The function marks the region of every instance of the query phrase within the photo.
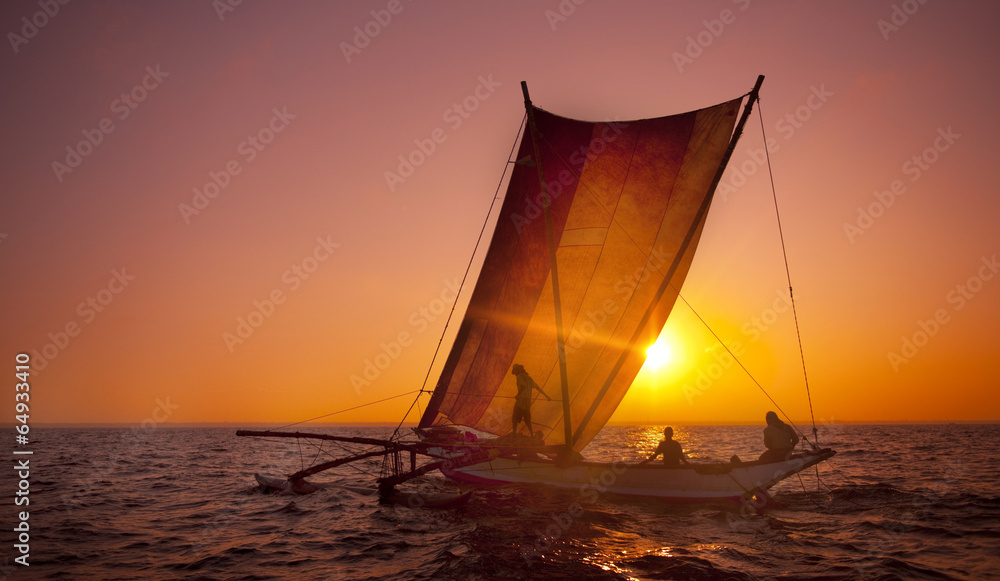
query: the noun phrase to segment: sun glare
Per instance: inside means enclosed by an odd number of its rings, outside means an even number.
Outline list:
[[[646,364],[653,369],[658,369],[669,363],[673,358],[673,354],[669,345],[661,338],[648,347],[646,352],[647,358]]]

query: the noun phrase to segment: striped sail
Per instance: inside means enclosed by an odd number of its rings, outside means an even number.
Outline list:
[[[553,401],[536,397],[531,408],[532,424],[543,432],[547,444],[565,444],[550,258],[536,162],[541,164],[551,204],[565,342],[573,449],[581,450],[610,418],[645,361],[646,348],[654,342],[666,321],[692,261],[705,218],[703,203],[711,199],[711,187],[730,141],[741,98],[704,109],[672,116],[623,122],[585,122],[562,117],[534,108],[541,160],[535,159],[532,134],[525,132],[495,230],[470,303],[420,426],[463,425],[499,435],[509,432],[517,380],[510,372],[514,363],[521,364]]]

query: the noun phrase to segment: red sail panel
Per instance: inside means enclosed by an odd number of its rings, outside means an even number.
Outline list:
[[[545,184],[552,198],[551,212],[557,249],[562,314],[565,330],[574,448],[582,449],[611,416],[644,362],[646,350],[663,327],[692,260],[703,223],[693,224],[729,143],[741,98],[706,109],[668,117],[624,122],[593,123],[566,119],[535,108]],[[516,383],[510,368],[519,362],[553,400],[534,399],[531,423],[543,432],[547,444],[564,444],[563,420],[550,261],[536,167],[519,163],[514,169],[487,255],[458,335],[420,426],[460,424],[500,435],[510,431]],[[698,232],[678,263],[666,292],[660,290],[687,233],[694,226]],[[526,133],[516,159],[534,158],[532,136]]]

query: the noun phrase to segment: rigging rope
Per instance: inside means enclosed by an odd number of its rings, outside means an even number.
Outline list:
[[[414,390],[379,400],[344,409],[326,414],[288,424],[277,428],[278,431],[293,426],[305,423],[356,409],[380,403],[408,395],[415,393],[421,390]]]
[[[310,465],[314,465],[319,458],[324,452],[322,440],[317,447],[317,451],[313,458],[310,462]]]
[[[808,438],[794,423],[788,415],[772,397],[768,393],[752,374],[712,328],[680,293],[672,283],[668,286],[677,293],[677,297],[684,303],[706,328],[733,359],[746,373],[753,382],[764,394],[767,398],[783,416],[787,419],[789,424],[808,442]]]
[[[312,446],[324,454],[324,457],[333,458],[332,452],[322,450],[322,444],[318,444],[308,439],[296,439],[300,446],[303,444]],[[375,473],[363,469],[356,466],[355,463],[349,463],[337,467],[341,469],[348,468],[374,478],[379,477]],[[335,445],[340,448],[342,454],[351,455],[356,454],[357,452],[339,442],[331,442]],[[319,456],[319,452],[310,464],[314,465]]]
[[[526,113],[520,125],[510,152],[499,181],[492,201],[477,240],[470,260],[456,294],[456,297],[448,316],[436,347],[420,390],[418,394],[389,439],[392,440],[396,438],[403,423],[419,400],[420,395],[425,392],[427,383],[451,320],[458,303],[458,299],[466,281],[491,216],[508,168],[512,162],[511,158],[516,148],[527,117]]]
[[[516,147],[525,122],[523,118],[518,131],[511,152],[508,156],[508,161],[505,165],[495,194],[482,229],[477,240],[472,257],[464,275],[451,311],[447,319],[436,349],[421,389],[410,391],[390,397],[306,419],[288,424],[276,429],[280,430],[363,407],[380,403],[415,393],[418,394],[395,430],[390,440],[395,438],[403,422],[417,403],[421,394],[425,392],[425,387],[449,324],[457,304],[457,296],[460,292],[466,280],[477,250],[497,199],[499,190],[510,164],[510,158]]]
[[[790,276],[790,273],[778,206],[775,187],[770,162],[762,111],[758,96],[758,111],[764,143],[764,147],[775,210],[786,273],[786,277],[789,287],[789,297],[792,309],[799,349],[808,402],[811,416],[814,444],[818,447],[818,438],[808,379],[800,330]]]

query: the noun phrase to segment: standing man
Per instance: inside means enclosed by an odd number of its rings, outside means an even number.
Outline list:
[[[512,415],[513,433],[517,433],[519,424],[522,419],[526,423],[530,435],[534,433],[531,422],[530,409],[532,398],[532,389],[539,391],[547,400],[551,401],[551,399],[537,384],[528,374],[522,365],[518,364],[514,364],[512,370],[512,375],[516,376],[517,388],[517,393]]]

